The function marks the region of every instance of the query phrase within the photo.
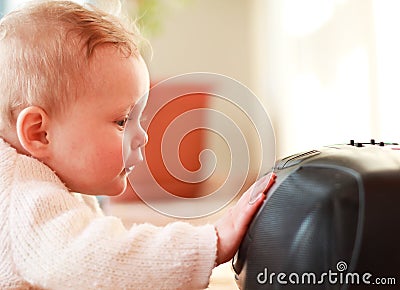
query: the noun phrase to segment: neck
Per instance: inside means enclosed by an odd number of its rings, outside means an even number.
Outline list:
[[[29,154],[22,146],[18,138],[15,127],[12,128],[10,127],[5,130],[4,129],[0,129],[0,137],[14,148],[16,149],[18,153],[26,155],[30,155]]]

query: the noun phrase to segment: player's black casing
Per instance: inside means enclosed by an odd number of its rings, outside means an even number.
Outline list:
[[[273,170],[277,176],[275,184],[268,191],[266,200],[253,220],[233,262],[233,268],[239,288],[243,290],[274,289],[372,289],[377,287],[376,278],[395,278],[396,286],[385,285],[385,289],[400,289],[400,255],[400,147],[392,144],[362,144],[352,142],[348,145],[335,145],[290,156],[277,162]],[[393,279],[384,281],[393,283]]]

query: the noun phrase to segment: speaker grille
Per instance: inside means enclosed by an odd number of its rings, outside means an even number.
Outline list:
[[[280,289],[285,286],[275,283],[260,284],[256,277],[267,268],[269,273],[295,273],[299,274],[311,272],[318,274],[331,270],[336,270],[336,266],[339,261],[344,261],[350,266],[356,237],[359,213],[359,190],[357,181],[354,176],[339,169],[315,167],[300,167],[286,178],[269,198],[252,224],[248,232],[248,236],[242,244],[238,254],[237,266],[240,266],[240,260],[245,259],[250,262],[245,265],[245,289],[253,290],[262,289]],[[286,285],[285,288],[300,289],[345,289],[334,285],[327,284],[317,286],[309,285]]]

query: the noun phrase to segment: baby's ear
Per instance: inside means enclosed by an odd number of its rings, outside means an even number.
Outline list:
[[[49,142],[48,143],[47,132],[49,124],[49,118],[46,112],[42,108],[35,106],[29,106],[21,111],[18,116],[16,125],[17,133],[18,138],[21,145],[29,154],[36,158],[40,159],[46,156]]]

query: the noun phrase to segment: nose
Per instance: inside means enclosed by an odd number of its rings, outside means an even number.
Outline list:
[[[137,124],[131,123],[128,130],[125,131],[124,140],[124,148],[123,152],[124,158],[124,164],[125,168],[130,168],[136,165],[144,160],[142,152],[142,148],[145,146],[148,141],[148,136],[145,130],[142,128],[140,124],[136,123]]]
[[[143,147],[147,144],[148,140],[148,136],[145,130],[139,125],[137,129],[137,133],[132,137],[131,142],[131,150],[135,150],[135,149]]]

